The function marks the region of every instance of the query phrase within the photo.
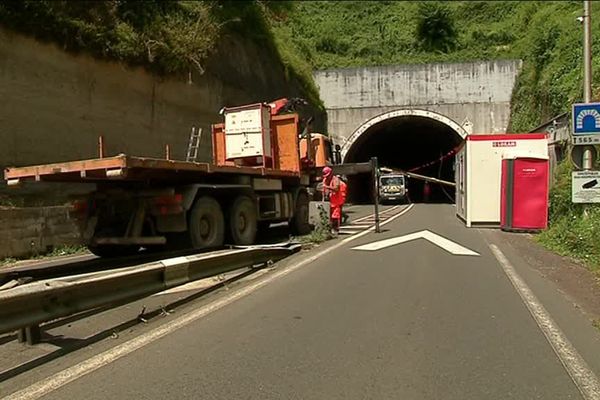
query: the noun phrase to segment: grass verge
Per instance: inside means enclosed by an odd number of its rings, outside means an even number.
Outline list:
[[[334,237],[331,232],[331,225],[330,221],[329,214],[324,207],[319,207],[319,220],[312,232],[307,235],[302,236],[295,238],[304,246],[308,246],[322,243],[331,239]]]
[[[535,236],[535,240],[547,248],[561,255],[571,257],[580,261],[593,272],[600,275],[600,205],[594,204],[572,204],[571,199],[571,173],[573,169],[570,161],[566,160],[558,166],[556,173],[556,180],[550,194],[549,223],[549,229]]]
[[[46,253],[42,253],[29,257],[16,258],[14,257],[8,257],[0,260],[0,267],[5,267],[19,263],[29,261],[33,261],[44,260],[56,257],[68,256],[75,255],[83,254],[87,253],[87,247],[79,245],[66,245],[62,246],[59,246]]]

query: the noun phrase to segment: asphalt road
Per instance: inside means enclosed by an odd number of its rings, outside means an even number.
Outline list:
[[[383,233],[366,235],[329,252],[308,265],[276,280],[245,297],[76,380],[48,394],[47,399],[167,399],[580,399],[581,395],[505,274],[478,230],[464,228],[457,220],[450,205],[419,205],[402,217],[386,225]],[[422,230],[427,229],[452,240],[480,254],[476,256],[453,255],[424,240],[416,240],[371,252],[352,250],[357,246]]]

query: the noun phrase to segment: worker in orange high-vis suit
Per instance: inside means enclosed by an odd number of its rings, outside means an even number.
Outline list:
[[[333,175],[333,170],[329,167],[324,167],[323,172],[323,190],[326,198],[329,198],[330,206],[330,220],[333,233],[338,234],[343,214],[342,209],[346,199],[347,189],[347,185],[340,177]]]

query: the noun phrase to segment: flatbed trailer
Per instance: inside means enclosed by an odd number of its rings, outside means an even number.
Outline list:
[[[225,243],[240,245],[253,244],[258,230],[275,222],[289,222],[292,231],[297,234],[307,234],[311,228],[308,222],[309,189],[315,185],[318,169],[303,162],[299,151],[298,118],[294,113],[271,117],[270,135],[271,157],[261,165],[247,166],[225,158],[225,133],[224,124],[213,125],[213,163],[208,163],[139,157],[122,154],[115,156],[31,166],[5,168],[4,175],[6,181],[11,187],[27,181],[46,182],[96,183],[96,190],[75,204],[74,211],[79,217],[84,239],[92,253],[102,256],[116,256],[137,252],[140,248],[189,247],[200,249],[221,247]]]
[[[278,178],[301,178],[300,172],[261,168],[238,166],[220,166],[207,163],[192,162],[132,156],[122,154],[112,157],[100,158],[66,162],[20,167],[9,167],[5,169],[4,175],[8,185],[16,185],[24,181],[95,183],[110,181],[145,182],[154,182],[180,180],[194,180],[208,178],[212,176],[217,178],[228,177],[232,174],[238,175],[259,176]]]

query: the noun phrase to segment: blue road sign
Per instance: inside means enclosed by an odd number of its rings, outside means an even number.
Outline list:
[[[583,104],[573,104],[573,115],[572,113],[573,133],[575,136],[582,135],[596,135],[600,134],[600,103],[587,103]]]

